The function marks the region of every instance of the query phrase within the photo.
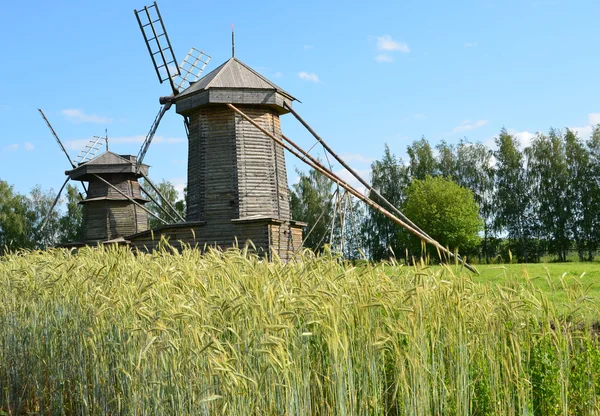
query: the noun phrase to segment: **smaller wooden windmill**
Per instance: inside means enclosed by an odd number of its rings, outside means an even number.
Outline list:
[[[141,162],[138,156],[120,155],[108,150],[108,138],[95,136],[84,148],[73,161],[58,136],[41,109],[38,109],[72,167],[65,172],[67,177],[55,199],[41,227],[43,229],[51,213],[60,199],[61,194],[69,180],[81,181],[87,196],[79,203],[83,205],[83,240],[74,244],[93,244],[116,241],[125,241],[123,237],[148,230],[148,215],[156,215],[143,206],[149,201],[143,197],[141,191],[146,192],[137,180],[143,177],[154,187],[147,177],[149,167]],[[147,142],[139,149],[142,156],[147,150]],[[106,151],[98,153],[106,143]],[[160,192],[155,190],[161,198]]]
[[[71,170],[65,172],[68,177],[74,180],[88,182],[88,189],[86,198],[81,201],[83,213],[84,243],[110,241],[148,229],[148,213],[142,206],[149,201],[142,197],[140,186],[138,179],[148,173],[148,166],[144,164],[136,164],[136,156],[126,155],[119,155],[108,150]]]

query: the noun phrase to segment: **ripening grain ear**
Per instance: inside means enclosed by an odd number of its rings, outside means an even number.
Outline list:
[[[0,410],[9,413],[128,414],[523,414],[535,409],[545,415],[564,408],[571,414],[593,414],[598,411],[597,381],[600,377],[600,352],[596,335],[588,321],[576,317],[598,312],[580,279],[565,278],[553,290],[566,294],[560,310],[530,280],[510,275],[505,267],[503,283],[495,286],[474,283],[469,273],[456,266],[428,266],[407,267],[394,263],[349,265],[330,251],[318,257],[309,251],[293,263],[267,262],[248,252],[188,249],[175,253],[163,242],[164,250],[146,254],[115,247],[84,248],[76,255],[64,250],[11,254],[0,259]]]

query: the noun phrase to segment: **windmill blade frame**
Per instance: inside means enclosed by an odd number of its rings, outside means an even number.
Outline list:
[[[54,209],[57,204],[64,189],[67,184],[71,178],[69,175],[61,187],[57,195],[46,216],[39,230],[40,232],[43,231],[49,220],[52,214]]]
[[[165,81],[169,81],[174,95],[178,93],[174,80],[175,76],[180,75],[180,71],[169,38],[156,2],[150,6],[146,6],[142,9],[134,11],[138,23],[158,77],[161,84]],[[152,8],[156,14],[156,18],[151,15]],[[149,28],[150,34],[146,33],[146,28]],[[160,44],[163,39],[166,45]],[[173,69],[176,73],[170,73]]]
[[[39,107],[38,110],[46,123],[51,132],[55,138],[61,149],[66,156],[69,161],[69,162],[74,169],[76,166],[67,152],[62,142],[43,112]]]
[[[176,87],[179,93],[180,92],[188,87],[199,79],[203,71],[210,61],[211,56],[202,51],[192,47],[184,59],[179,66],[180,75],[176,76],[177,82]]]

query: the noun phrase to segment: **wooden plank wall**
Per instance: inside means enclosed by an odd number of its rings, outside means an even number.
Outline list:
[[[289,194],[283,149],[271,139],[242,117],[236,113],[235,119],[237,142],[237,156],[239,211],[239,218],[259,216],[286,220],[290,220],[289,201]],[[277,137],[281,137],[281,132],[278,113],[268,107],[243,105],[239,108],[262,127],[271,132]]]
[[[114,189],[98,179],[94,179],[89,182],[87,199],[83,203],[83,217],[84,241],[103,241],[144,231],[148,229],[148,214],[143,210],[135,205]],[[131,175],[107,174],[103,176],[125,194],[134,198],[141,198],[141,194],[138,181]],[[88,200],[91,198],[103,198],[96,200]]]
[[[217,246],[224,250],[235,246],[242,247],[251,240],[257,254],[270,258],[271,250],[275,251],[282,260],[286,261],[294,257],[302,242],[302,228],[286,222],[282,223],[275,223],[268,221],[257,221],[255,222],[233,223],[228,235],[224,233],[222,227],[212,227],[208,224],[200,226],[184,227],[180,226],[166,227],[139,236],[125,237],[131,241],[131,246],[143,252],[150,252],[158,248],[162,235],[168,240],[170,245],[179,250],[185,245],[202,250],[206,247],[213,247]]]

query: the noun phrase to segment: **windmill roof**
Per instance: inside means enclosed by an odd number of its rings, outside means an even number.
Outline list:
[[[224,63],[191,85],[177,96],[177,99],[187,96],[212,88],[249,89],[274,90],[287,97],[292,100],[296,100],[295,98],[262,75],[247,65],[236,58],[232,57]]]
[[[90,175],[102,173],[131,173],[137,176],[141,176],[137,171],[136,157],[128,155],[119,155],[110,151],[107,151],[84,163],[79,164],[76,168],[66,171],[66,174],[71,176],[72,179],[83,180],[88,180]],[[141,164],[141,171],[147,174],[148,169],[148,165]]]
[[[97,156],[85,163],[90,165],[97,164],[104,164],[102,165],[109,164],[111,165],[116,164],[120,164],[131,165],[131,160],[123,156],[110,151],[106,151],[101,154]]]

